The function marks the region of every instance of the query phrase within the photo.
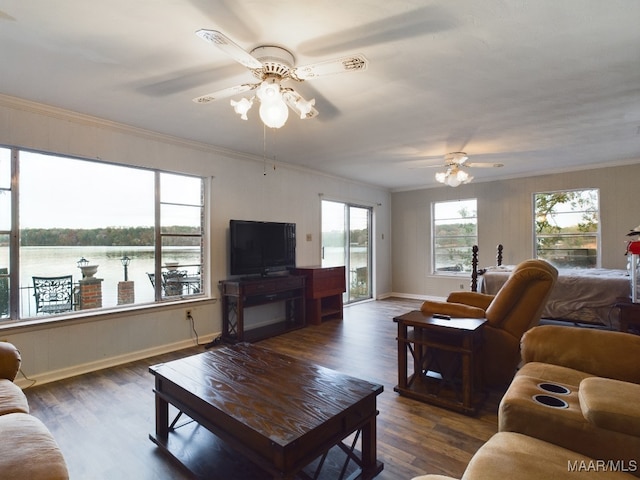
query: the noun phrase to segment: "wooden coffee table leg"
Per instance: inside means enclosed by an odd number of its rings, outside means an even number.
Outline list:
[[[162,398],[158,391],[158,379],[156,379],[155,401],[156,417],[156,437],[159,439],[167,440],[169,431],[169,413],[168,402]]]
[[[374,413],[368,422],[362,427],[362,478],[366,479],[371,478],[377,474],[377,448],[376,441],[377,437],[376,420],[376,414]]]

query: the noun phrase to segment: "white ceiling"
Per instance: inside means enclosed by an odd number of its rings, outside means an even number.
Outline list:
[[[246,123],[236,115],[226,99],[204,105],[195,104],[191,98],[255,79],[246,69],[194,34],[200,28],[219,30],[247,50],[269,43],[292,50],[298,66],[360,52],[369,60],[368,70],[307,80],[295,88],[307,98],[316,97],[317,119],[301,120],[292,114],[283,129],[267,131],[267,156],[339,176],[398,190],[434,186],[434,169],[412,167],[442,164],[445,152],[465,150],[475,162],[502,162],[503,169],[472,169],[477,181],[640,161],[640,0],[347,0],[0,0],[0,92],[98,117],[262,157],[264,131],[254,106]]]

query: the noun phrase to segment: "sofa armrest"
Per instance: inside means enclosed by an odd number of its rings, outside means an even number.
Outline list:
[[[447,299],[447,302],[458,303],[464,304],[486,310],[496,296],[477,292],[463,291],[455,291],[450,293]]]
[[[615,431],[638,437],[640,437],[640,406],[637,401],[640,396],[640,385],[632,383],[598,377],[590,377],[581,381],[579,389],[580,406],[584,417],[593,424],[601,428]]]
[[[532,328],[523,335],[521,342],[521,355],[524,363],[533,362],[547,363],[562,366],[597,376],[615,379],[640,384],[640,370],[637,366],[637,360],[640,356],[640,336],[619,332],[564,326],[546,325]]]
[[[3,378],[12,381],[14,380],[20,368],[21,362],[21,358],[20,353],[16,347],[12,344],[7,342],[0,342],[0,378]]]

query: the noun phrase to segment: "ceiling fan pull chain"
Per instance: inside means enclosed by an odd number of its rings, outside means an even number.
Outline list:
[[[263,176],[267,176],[266,167],[266,126],[263,122]]]

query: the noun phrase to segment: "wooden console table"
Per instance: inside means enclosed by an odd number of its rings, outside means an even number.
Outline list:
[[[398,384],[394,389],[398,394],[469,414],[474,414],[483,398],[481,376],[478,361],[482,338],[482,328],[486,319],[462,318],[441,319],[425,314],[420,311],[413,311],[394,318],[398,325]],[[409,371],[408,352],[413,356],[413,372]]]
[[[343,317],[343,293],[346,289],[345,266],[331,267],[316,267],[300,267],[293,270],[294,274],[306,276],[306,313],[308,322],[316,325],[327,319]]]
[[[305,326],[305,277],[297,275],[284,275],[275,277],[253,278],[248,278],[236,280],[224,280],[220,282],[222,301],[223,324],[222,329],[222,341],[229,343],[242,342],[246,341],[250,342],[259,340]],[[249,307],[285,301],[285,321],[251,329],[245,329],[244,310]]]

